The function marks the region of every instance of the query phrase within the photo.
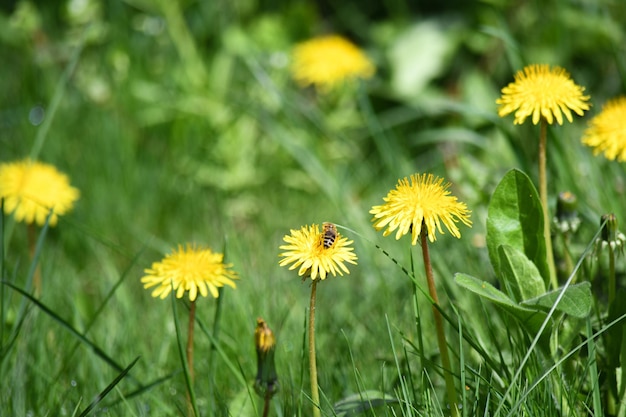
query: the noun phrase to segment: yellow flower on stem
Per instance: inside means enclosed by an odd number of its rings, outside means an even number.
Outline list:
[[[515,75],[515,81],[502,89],[502,97],[495,101],[499,106],[498,114],[501,118],[515,111],[514,124],[522,124],[528,116],[532,116],[532,122],[536,125],[541,120],[538,151],[539,179],[539,191],[544,213],[544,237],[551,284],[554,289],[558,288],[550,230],[550,219],[548,201],[546,166],[547,156],[547,124],[552,124],[555,118],[559,125],[563,125],[563,113],[569,122],[573,122],[572,111],[581,116],[589,107],[588,101],[590,97],[583,94],[584,88],[574,83],[567,71],[558,66],[551,69],[548,64],[536,64],[527,66]]]
[[[58,217],[70,211],[80,194],[79,190],[70,185],[68,177],[51,165],[26,159],[21,161],[0,164],[0,197],[5,199],[4,209],[7,214],[14,213],[16,220],[30,224],[34,223],[43,226],[52,209],[52,214],[49,222],[50,226],[55,226],[58,221]]]
[[[223,264],[223,254],[213,252],[209,249],[194,245],[188,244],[184,247],[181,245],[161,261],[153,263],[151,268],[145,270],[146,275],[140,279],[145,288],[157,287],[152,291],[152,296],[166,299],[173,289],[177,298],[182,298],[185,292],[189,291],[190,306],[189,313],[187,344],[186,352],[187,356],[188,373],[192,386],[194,379],[194,347],[193,343],[196,303],[198,291],[202,297],[207,297],[209,293],[215,298],[219,298],[219,288],[227,285],[236,289],[234,280],[238,279],[237,274],[231,270],[232,264]],[[187,393],[187,402],[189,415],[195,415],[195,398],[190,388]],[[220,304],[218,299],[215,327],[217,325],[220,308]],[[215,331],[213,336],[217,338]]]
[[[376,71],[374,65],[358,47],[343,37],[335,35],[329,35],[312,39],[296,45],[293,52],[292,73],[295,80],[302,86],[314,85],[324,90],[328,90],[346,80],[356,78],[366,79],[372,77]]]
[[[234,280],[238,278],[237,274],[231,270],[232,264],[223,264],[223,254],[215,253],[210,250],[199,246],[187,244],[185,248],[179,244],[178,249],[169,254],[160,262],[153,263],[151,268],[145,270],[146,275],[140,279],[146,289],[156,286],[151,295],[165,299],[173,289],[176,293],[176,298],[182,298],[186,291],[189,291],[189,299],[194,302],[199,292],[202,297],[207,297],[209,293],[215,298],[219,297],[218,289],[226,285],[236,289]]]
[[[324,248],[324,234],[320,232],[319,225],[314,224],[310,226],[304,226],[299,230],[291,230],[291,234],[284,236],[284,240],[287,244],[279,247],[285,251],[278,256],[285,257],[279,263],[280,267],[292,264],[289,269],[293,270],[299,268],[298,272],[299,276],[309,277],[313,280],[319,279],[324,280],[330,274],[336,276],[350,273],[345,263],[356,264],[357,257],[350,245],[354,242],[338,234],[333,244],[329,248]]]
[[[433,243],[436,239],[436,232],[443,233],[442,222],[452,235],[459,238],[460,233],[456,223],[460,222],[471,227],[470,212],[465,203],[459,202],[456,197],[450,195],[450,183],[444,183],[443,179],[430,174],[414,174],[409,178],[400,179],[395,189],[390,191],[387,196],[383,198],[385,204],[371,207],[370,214],[374,215],[373,221],[375,230],[386,229],[382,236],[387,236],[396,230],[396,240],[410,232],[412,236],[412,244],[416,245],[422,229],[422,225],[425,225],[428,238]]]
[[[584,144],[593,148],[594,155],[601,153],[609,160],[617,160],[621,162],[626,161],[626,96],[622,96],[608,101],[603,107],[601,112],[590,121],[588,129],[584,133],[582,140]]]
[[[279,247],[285,251],[278,256],[285,257],[279,263],[280,267],[290,265],[289,270],[299,269],[298,274],[306,278],[310,276],[312,281],[309,309],[309,359],[311,394],[311,399],[313,403],[312,417],[321,417],[321,412],[316,362],[315,339],[315,317],[316,287],[318,282],[325,279],[329,274],[336,275],[350,274],[345,263],[356,264],[357,257],[351,246],[352,242],[339,234],[334,224],[324,222],[322,232],[318,225],[304,226],[299,230],[292,229],[290,235],[284,236],[284,241],[288,244]]]
[[[416,245],[419,238],[422,251],[427,282],[432,302],[432,308],[438,345],[441,357],[448,400],[450,405],[451,415],[455,417],[460,416],[442,317],[438,308],[439,302],[436,289],[428,245],[428,241],[432,242],[436,241],[436,232],[443,233],[442,222],[454,237],[460,238],[460,233],[456,223],[460,222],[471,227],[470,212],[465,203],[459,202],[456,197],[451,196],[449,191],[450,183],[444,183],[443,179],[430,174],[414,174],[409,178],[400,179],[395,189],[390,191],[387,196],[383,198],[385,204],[371,207],[370,214],[374,215],[372,221],[376,230],[386,229],[382,236],[387,236],[396,230],[396,240],[408,233],[412,234],[412,245]]]
[[[532,123],[536,125],[542,117],[548,124],[552,124],[555,118],[559,125],[563,125],[563,113],[569,122],[572,122],[572,111],[582,117],[583,111],[589,109],[589,96],[583,95],[584,88],[575,84],[566,70],[557,66],[551,69],[548,64],[534,64],[526,67],[515,75],[515,81],[502,88],[502,97],[495,102],[500,106],[498,112],[499,116],[503,117],[511,113],[515,112],[514,124],[522,124],[528,116],[532,116]]]

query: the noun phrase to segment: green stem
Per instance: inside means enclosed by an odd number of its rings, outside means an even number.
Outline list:
[[[568,278],[574,270],[574,264],[571,255],[570,250],[570,246],[569,233],[565,233],[562,235],[563,243],[563,254],[565,262],[565,274]],[[571,282],[574,283],[574,281]]]
[[[451,368],[447,344],[444,330],[442,316],[436,306],[440,304],[439,303],[435,285],[433,272],[428,247],[428,240],[425,225],[421,234],[421,244],[427,281],[430,295],[433,301],[432,307],[435,323],[438,345],[441,356],[442,364],[446,387],[447,396],[451,409],[451,415],[454,417],[459,417],[458,403]]]
[[[618,395],[619,401],[618,408],[617,417],[626,417],[626,373],[622,371],[621,375],[620,388]],[[626,358],[626,338],[622,336],[621,345],[621,358]]]
[[[546,260],[548,264],[549,274],[549,281],[554,289],[558,289],[558,284],[556,276],[556,270],[554,260],[550,228],[551,223],[548,206],[547,175],[546,176],[547,146],[547,123],[542,117],[540,127],[539,153],[538,157],[539,163],[539,184],[541,202],[543,207],[544,221],[544,236],[546,248]]]
[[[610,307],[615,298],[616,290],[615,262],[614,249],[612,245],[614,243],[611,241],[609,241],[607,247],[608,245],[609,265],[609,272],[608,299],[608,303]]]
[[[42,287],[41,272],[40,267],[38,262],[35,258],[36,252],[36,243],[37,239],[36,232],[35,223],[29,223],[27,227],[28,242],[30,258],[31,262],[36,262],[33,278],[33,282],[34,294],[38,299],[42,294]]]
[[[216,300],[217,303],[213,322],[212,341],[208,367],[209,385],[209,401],[211,401],[211,409],[215,411],[214,383],[215,385],[214,374],[215,359],[217,352],[217,345],[219,338],[219,333],[220,327],[219,325],[221,317],[221,310],[224,294],[218,287],[219,294]]]
[[[321,417],[319,394],[316,363],[315,340],[315,328],[314,330],[315,312],[316,288],[317,281],[313,279],[311,287],[311,292],[309,314],[309,356],[310,374],[311,396],[313,404],[313,417]]]
[[[188,367],[191,384],[193,385],[194,379],[194,369],[193,362],[194,346],[193,348],[194,330],[195,319],[196,303],[194,299],[190,305],[189,315],[188,332],[188,337],[186,350]],[[187,396],[188,406],[188,415],[191,416],[195,415],[194,408],[191,399],[191,394],[189,391]]]
[[[271,392],[268,390],[265,395],[264,398],[264,405],[262,417],[268,417],[269,415],[270,404],[272,396]]]

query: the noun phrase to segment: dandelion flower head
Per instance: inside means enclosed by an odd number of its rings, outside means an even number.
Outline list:
[[[449,183],[444,184],[444,180],[431,174],[414,174],[409,178],[400,179],[395,189],[390,191],[383,199],[385,203],[381,205],[373,206],[369,213],[374,215],[372,221],[376,230],[387,229],[383,232],[383,236],[387,236],[396,230],[396,240],[408,233],[412,233],[412,244],[416,245],[419,236],[422,231],[422,224],[425,225],[428,238],[433,243],[436,239],[436,232],[443,233],[442,222],[453,236],[460,238],[460,233],[456,223],[460,222],[471,227],[470,212],[465,203],[459,202],[456,197],[450,195]]]
[[[555,118],[559,125],[563,125],[563,113],[569,122],[573,122],[572,111],[582,117],[584,110],[589,110],[589,96],[583,95],[584,88],[575,84],[566,70],[557,66],[551,69],[548,64],[534,64],[526,67],[515,75],[515,81],[502,89],[502,97],[495,101],[499,106],[498,114],[501,118],[515,111],[514,124],[522,124],[528,116],[532,116],[532,123],[536,125],[542,116],[551,125]]]
[[[232,264],[223,264],[223,254],[212,252],[210,249],[188,244],[184,247],[179,244],[178,249],[169,254],[161,261],[153,263],[150,269],[145,269],[145,276],[140,279],[145,288],[157,287],[152,291],[152,296],[164,299],[174,290],[177,298],[182,298],[185,292],[189,291],[189,299],[194,302],[199,292],[202,297],[207,297],[209,293],[215,298],[219,297],[218,289],[226,285],[236,289],[234,280],[238,278],[237,274],[231,270]]]
[[[605,157],[610,160],[626,161],[626,97],[622,96],[608,101],[603,107],[601,112],[590,121],[588,128],[583,135],[582,142],[587,145],[593,148],[594,154],[604,153]]]
[[[29,224],[35,222],[40,226],[44,225],[51,209],[52,211],[49,222],[50,226],[55,226],[58,221],[58,216],[64,215],[72,209],[75,201],[79,198],[79,190],[70,185],[68,177],[51,165],[26,159],[21,161],[0,164],[0,198],[5,198],[4,209],[6,214],[13,213],[17,221],[23,221]]]
[[[293,52],[292,73],[295,80],[302,86],[314,85],[324,90],[328,90],[346,80],[356,78],[366,79],[372,77],[375,72],[375,66],[358,47],[346,39],[336,35],[331,35],[312,39],[296,45]]]
[[[319,279],[324,280],[330,274],[336,276],[350,273],[345,263],[356,264],[357,257],[351,245],[353,242],[337,233],[334,243],[326,249],[324,245],[324,235],[317,224],[305,226],[298,230],[293,229],[282,239],[288,244],[278,247],[285,251],[278,256],[284,257],[279,263],[280,267],[290,265],[289,270],[298,268],[298,275],[306,277],[310,276],[312,280]]]

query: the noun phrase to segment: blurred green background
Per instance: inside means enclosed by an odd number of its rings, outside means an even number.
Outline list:
[[[184,402],[184,386],[179,368],[170,302],[152,299],[139,282],[144,270],[180,243],[197,242],[223,252],[241,276],[237,290],[224,290],[221,340],[226,357],[216,358],[217,408],[199,394],[200,407],[206,415],[238,415],[237,407],[248,395],[232,368],[252,381],[256,369],[252,335],[256,317],[262,316],[278,336],[277,357],[281,389],[275,413],[295,416],[308,385],[303,357],[304,320],[310,285],[277,264],[282,237],[302,225],[332,221],[346,228],[340,231],[354,240],[360,264],[347,276],[330,279],[318,288],[318,361],[322,391],[330,403],[362,389],[393,387],[399,376],[384,367],[393,360],[387,322],[396,343],[415,333],[410,281],[374,244],[380,245],[405,267],[411,263],[407,240],[384,239],[371,228],[369,211],[402,177],[430,171],[453,183],[452,192],[472,210],[473,228],[461,228],[462,240],[440,235],[431,250],[445,305],[450,298],[470,322],[482,307],[453,284],[452,275],[459,270],[492,281],[484,240],[486,208],[495,185],[509,168],[520,168],[536,179],[536,125],[513,126],[512,117],[499,119],[495,102],[502,89],[525,64],[544,63],[565,67],[591,97],[592,111],[568,125],[551,127],[548,153],[550,193],[569,190],[578,195],[584,224],[580,232],[581,246],[595,233],[601,214],[611,212],[624,219],[624,166],[595,156],[579,142],[586,120],[598,112],[606,100],[626,92],[626,3],[620,0],[474,1],[226,1],[4,1],[0,7],[0,163],[30,156],[38,134],[46,139],[37,158],[66,172],[82,195],[75,208],[48,234],[40,262],[44,285],[41,301],[78,329],[106,352],[124,365],[141,355],[132,373],[136,380],[124,380],[101,415],[173,415]],[[83,345],[49,317],[36,310],[10,350],[2,353],[1,415],[71,415],[77,404],[85,405],[118,374]],[[360,46],[376,65],[376,77],[326,94],[295,85],[289,71],[291,49],[299,42],[326,33],[341,34]],[[29,266],[25,227],[9,222],[5,236],[5,279],[23,286]],[[208,392],[211,378],[205,377],[210,339],[197,335],[197,393]],[[7,335],[24,304],[17,293],[4,297]],[[198,304],[198,318],[211,328],[216,300],[203,298]],[[123,402],[121,397],[164,376],[172,376]],[[416,261],[416,275],[423,278],[422,263]],[[430,306],[425,302],[419,307],[428,318]],[[435,339],[424,350],[436,353]]]

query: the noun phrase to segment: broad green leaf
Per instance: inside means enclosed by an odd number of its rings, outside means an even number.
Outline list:
[[[581,283],[569,286],[566,290],[556,309],[556,310],[577,318],[585,318],[591,310],[592,304],[591,284],[588,282]],[[563,288],[560,288],[534,298],[523,301],[521,305],[531,308],[535,307],[539,307],[547,310],[551,309]]]
[[[509,245],[524,253],[535,265],[546,283],[550,276],[546,259],[546,251],[543,233],[544,228],[542,207],[537,191],[528,176],[519,170],[513,169],[504,176],[494,192],[489,205],[487,221],[487,245],[492,265],[497,276],[501,276],[501,268],[498,248],[502,245]]]
[[[534,263],[531,262],[526,255],[514,247],[507,245],[502,245],[498,248],[499,260],[500,260],[501,278],[504,282],[510,296],[517,302],[534,298],[541,296],[546,292],[545,284],[541,276]]]
[[[545,312],[524,307],[518,305],[505,294],[500,291],[487,282],[463,273],[458,273],[454,275],[456,283],[482,297],[491,301],[515,318],[521,323],[525,330],[529,333],[530,337],[534,337],[539,331],[547,316]],[[549,331],[550,325],[544,331],[540,340],[541,347],[549,352]]]
[[[361,415],[370,415],[372,410],[388,404],[400,403],[398,399],[392,396],[379,391],[370,390],[357,394],[351,395],[337,402],[334,406],[334,411],[338,417],[345,417]]]

